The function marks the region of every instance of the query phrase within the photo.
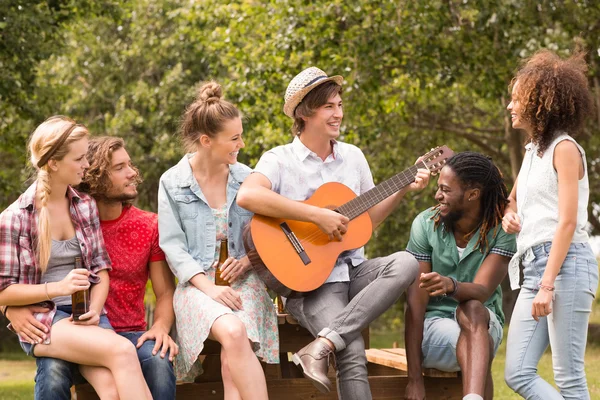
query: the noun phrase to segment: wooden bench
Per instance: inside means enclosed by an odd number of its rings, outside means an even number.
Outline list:
[[[338,398],[336,388],[327,394],[320,393],[308,379],[304,378],[301,371],[291,362],[291,354],[303,347],[314,339],[308,330],[300,326],[294,318],[287,314],[279,314],[278,318],[280,345],[280,364],[276,365],[263,364],[270,400],[334,400]],[[373,399],[381,400],[402,398],[407,381],[406,366],[406,359],[402,349],[367,349],[369,378]],[[177,383],[177,400],[200,399],[220,400],[224,398],[220,367],[220,345],[216,342],[208,340],[205,344],[201,357],[204,373],[198,377],[194,383]],[[435,370],[426,370],[425,376],[428,398],[446,400],[462,399],[462,384],[460,378],[456,373],[450,374]],[[92,387],[86,384],[77,386],[77,400],[98,400]],[[366,347],[369,348],[369,329],[362,332]],[[330,367],[328,377],[335,383],[335,370]]]
[[[395,398],[402,398],[407,382],[408,384],[406,350],[402,348],[392,348],[390,349],[366,349],[368,365],[369,376],[397,376],[401,379],[399,379]],[[462,381],[460,373],[452,372],[446,372],[435,369],[426,369],[423,370],[425,382],[427,398],[434,399],[442,399],[446,400],[453,399],[462,399]]]

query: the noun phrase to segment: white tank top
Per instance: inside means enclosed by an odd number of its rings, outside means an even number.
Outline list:
[[[526,153],[518,176],[517,191],[517,207],[522,229],[517,238],[517,252],[513,257],[509,265],[509,276],[512,290],[519,288],[519,266],[521,258],[533,247],[542,243],[552,241],[557,228],[559,212],[558,201],[558,176],[553,164],[553,156],[556,145],[564,140],[571,140],[577,147],[581,155],[584,171],[584,177],[578,181],[578,199],[577,222],[571,243],[580,243],[589,241],[588,234],[585,229],[588,219],[587,208],[589,197],[589,186],[585,152],[577,142],[567,134],[561,133],[554,139],[541,158],[537,154],[538,146],[530,143],[526,147]]]

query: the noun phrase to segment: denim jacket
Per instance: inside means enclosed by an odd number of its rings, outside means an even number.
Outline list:
[[[194,276],[208,270],[214,262],[216,243],[216,226],[211,209],[194,176],[188,160],[194,154],[186,154],[179,163],[164,173],[160,180],[158,196],[158,209],[159,243],[166,256],[169,266],[178,279],[180,284],[186,283]],[[230,166],[227,188],[228,232],[228,247],[229,255],[237,259],[246,255],[242,239],[242,231],[251,218],[253,214],[237,205],[235,199],[241,183],[251,173],[251,169],[243,164],[237,163]]]

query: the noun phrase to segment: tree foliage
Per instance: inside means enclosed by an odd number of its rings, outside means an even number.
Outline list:
[[[16,198],[23,186],[26,136],[50,114],[64,113],[88,125],[94,135],[124,136],[129,151],[145,177],[139,202],[142,207],[155,210],[158,177],[183,155],[177,136],[178,124],[186,105],[193,100],[198,83],[212,78],[223,85],[226,97],[238,105],[244,114],[246,146],[240,159],[252,167],[265,150],[291,140],[291,121],[282,113],[283,95],[290,78],[312,64],[331,74],[342,74],[346,80],[343,94],[345,110],[342,139],[363,148],[378,182],[411,165],[417,157],[436,145],[446,144],[456,151],[477,150],[492,156],[511,185],[520,166],[524,136],[511,128],[505,108],[509,98],[507,87],[521,61],[543,46],[568,56],[578,45],[588,50],[590,84],[600,105],[600,8],[594,0],[541,0],[533,3],[514,0],[359,0],[300,1],[282,0],[182,1],[164,0],[109,0],[101,2],[0,0],[0,102],[1,209]],[[426,191],[408,197],[381,228],[367,250],[373,256],[405,248],[411,221],[419,211],[433,204],[434,181]],[[588,153],[592,204],[600,204],[598,113],[585,128],[581,140]],[[595,234],[600,231],[597,213],[589,214]]]

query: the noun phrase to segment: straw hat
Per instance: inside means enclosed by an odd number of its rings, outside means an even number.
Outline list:
[[[294,118],[294,112],[296,108],[310,91],[316,87],[328,81],[333,81],[341,86],[343,82],[343,77],[339,75],[328,77],[326,73],[320,69],[315,67],[309,67],[301,72],[292,79],[288,86],[284,97],[285,101],[283,109],[284,113],[291,118]]]

